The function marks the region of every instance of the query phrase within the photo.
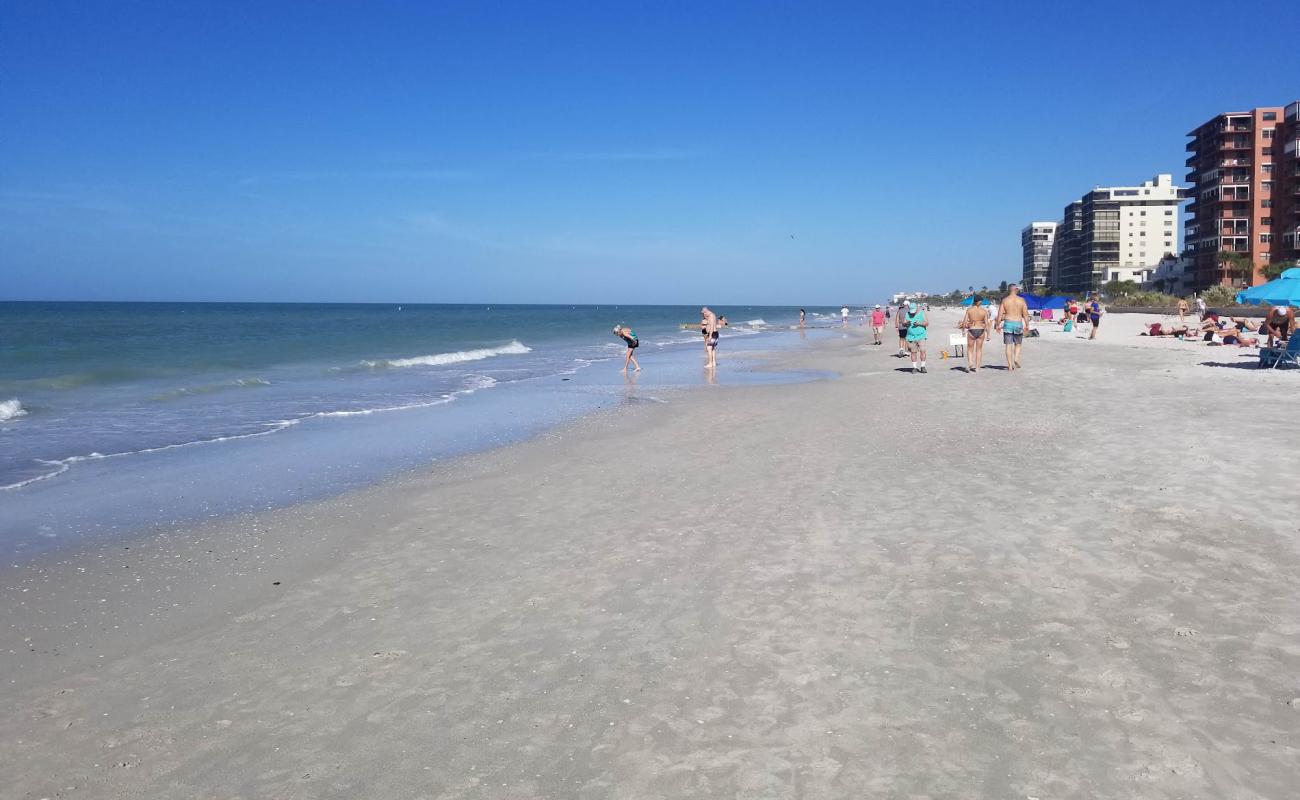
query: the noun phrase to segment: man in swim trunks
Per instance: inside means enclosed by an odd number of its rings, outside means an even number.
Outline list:
[[[909,302],[907,309],[907,316],[908,326],[906,334],[907,350],[911,359],[913,374],[927,373],[926,364],[925,341],[927,337],[928,317],[925,311],[920,308],[916,302]]]
[[[716,368],[716,349],[719,337],[719,321],[717,315],[706,306],[702,310],[702,331],[704,336],[706,351],[706,369]]]
[[[871,322],[874,339],[873,345],[879,345],[883,344],[882,334],[885,321],[885,315],[880,305],[877,304],[871,314]]]
[[[1019,287],[1012,283],[1009,287],[1009,293],[999,304],[998,327],[1003,333],[1004,347],[1008,371],[1020,369],[1021,348],[1025,332],[1029,327],[1030,317],[1026,302],[1019,295]]]
[[[639,345],[639,339],[633,330],[629,327],[622,325],[618,325],[613,328],[613,333],[623,340],[626,344],[627,348],[624,365],[621,372],[627,372],[629,363],[634,366],[634,371],[642,371],[635,357],[634,351]]]
[[[986,331],[991,327],[991,319],[989,309],[985,305],[981,296],[975,295],[972,300],[972,305],[967,309],[958,327],[966,330],[967,338],[966,356],[967,362],[967,374],[977,372],[982,365],[982,351],[986,337]]]

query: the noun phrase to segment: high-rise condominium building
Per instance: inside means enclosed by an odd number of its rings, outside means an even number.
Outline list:
[[[1275,159],[1275,190],[1273,223],[1274,231],[1274,259],[1294,261],[1300,258],[1300,100],[1286,106],[1283,123],[1274,138],[1274,151],[1281,154],[1280,159]]]
[[[1252,285],[1262,282],[1259,269],[1274,258],[1275,231],[1280,233],[1282,225],[1275,225],[1275,204],[1280,194],[1278,164],[1283,147],[1278,135],[1285,113],[1282,107],[1264,107],[1248,111],[1219,114],[1189,133],[1187,166],[1191,169],[1186,178],[1194,185],[1188,194],[1195,200],[1188,209],[1192,216],[1186,223],[1188,254],[1194,259],[1194,287],[1200,290],[1216,284],[1247,282]],[[1240,254],[1252,264],[1249,275],[1233,275],[1233,267],[1220,256],[1224,252]]]
[[[1056,289],[1071,294],[1082,294],[1099,289],[1108,281],[1129,280],[1140,283],[1149,279],[1163,256],[1179,252],[1178,207],[1185,196],[1185,190],[1173,184],[1172,174],[1161,174],[1139,186],[1125,187],[1098,187],[1067,207],[1055,237],[1056,256],[1049,280]]]
[[[1030,291],[1047,286],[1057,222],[1033,222],[1022,230],[1021,238],[1023,255],[1022,284],[1025,289]]]

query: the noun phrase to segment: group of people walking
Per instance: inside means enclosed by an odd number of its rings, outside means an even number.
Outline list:
[[[1013,284],[1009,288],[1009,293],[996,308],[984,304],[983,298],[976,294],[958,326],[966,335],[967,373],[974,374],[982,367],[984,346],[995,330],[1002,333],[1008,371],[1020,369],[1022,343],[1030,323],[1030,312],[1024,300],[1019,294],[1019,287]],[[895,319],[899,343],[899,356],[910,356],[913,374],[927,374],[926,345],[930,323],[926,309],[913,301],[900,305]]]

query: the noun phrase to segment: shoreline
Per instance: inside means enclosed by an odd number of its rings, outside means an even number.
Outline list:
[[[1300,669],[1297,525],[1275,506],[1300,472],[1300,436],[1257,416],[1220,425],[1218,396],[1202,387],[1244,384],[1253,372],[1200,369],[1201,353],[1132,346],[1085,347],[1063,339],[1026,342],[1025,371],[968,375],[932,354],[930,376],[903,375],[890,343],[873,349],[857,328],[804,351],[777,354],[773,365],[837,372],[838,379],[791,385],[705,387],[676,399],[593,415],[521,443],[435,465],[394,483],[136,545],[48,567],[6,571],[4,630],[29,649],[2,653],[6,685],[0,755],[11,767],[13,796],[195,796],[702,797],[807,794],[811,796],[1282,796],[1299,776],[1293,677]],[[1217,453],[1213,477],[1191,466],[1153,471],[1151,453]],[[1254,400],[1286,402],[1294,387],[1262,375]],[[1271,468],[1256,471],[1239,442],[1270,441]]]
[[[260,423],[262,430],[127,451],[108,450],[46,462],[53,475],[0,491],[7,512],[0,526],[0,548],[5,560],[25,560],[59,552],[84,541],[134,538],[140,530],[179,530],[220,518],[315,501],[379,482],[422,465],[523,440],[614,403],[705,383],[691,368],[695,349],[679,341],[652,347],[656,370],[626,381],[603,368],[618,361],[606,351],[553,373],[512,380],[478,379],[438,398],[377,409],[329,412]],[[793,381],[810,379],[800,374],[774,375],[750,368],[753,349],[800,347],[790,331],[741,329],[725,343],[739,365],[724,374],[740,382]]]

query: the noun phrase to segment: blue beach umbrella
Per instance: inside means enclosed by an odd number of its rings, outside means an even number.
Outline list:
[[[972,295],[964,299],[960,304],[962,306],[969,306],[973,304],[974,295]],[[984,298],[982,302],[982,305],[988,306],[992,305],[991,300]]]
[[[1279,278],[1262,285],[1250,288],[1238,293],[1235,299],[1240,304],[1283,306],[1289,305],[1300,308],[1300,267],[1286,269]]]

